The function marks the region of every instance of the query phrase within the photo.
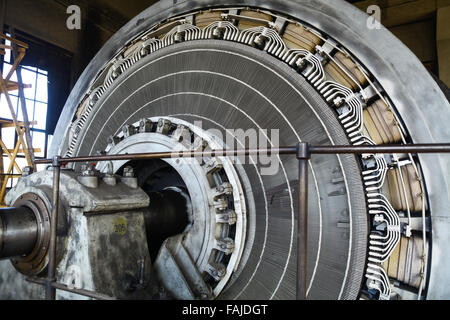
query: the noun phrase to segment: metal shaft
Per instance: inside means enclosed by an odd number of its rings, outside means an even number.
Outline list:
[[[308,162],[310,158],[309,147],[308,143],[299,143],[297,146],[298,171],[298,221],[297,244],[297,279],[296,296],[297,300],[306,300],[307,296],[307,233],[308,211]]]
[[[33,212],[29,209],[25,207],[20,207],[16,208],[10,208],[0,209],[0,259],[10,258],[25,255],[31,252],[35,246],[38,234],[38,228],[36,218]]]
[[[162,152],[131,154],[108,155],[96,156],[84,156],[60,159],[61,163],[70,162],[106,161],[125,160],[136,160],[153,159],[176,158],[210,157],[225,156],[262,155],[283,154],[296,154],[296,147],[288,146],[279,148],[259,149],[226,150],[198,151],[184,151]],[[310,154],[356,154],[395,153],[450,153],[450,144],[417,144],[413,145],[397,145],[375,146],[309,146],[309,150]],[[35,160],[35,164],[52,164],[52,159]]]
[[[46,300],[54,300],[56,297],[56,290],[52,283],[56,281],[56,244],[57,238],[56,234],[58,219],[59,194],[60,174],[61,167],[60,166],[59,157],[54,157],[52,164],[53,168],[53,198],[51,218],[51,230],[49,250],[48,276],[46,290]]]
[[[48,282],[48,281],[36,278],[26,278],[27,281],[38,284],[42,285],[51,286],[52,288],[65,291],[84,296],[92,298],[99,300],[117,300],[116,298],[88,290],[82,289],[71,288],[64,284],[53,282]]]

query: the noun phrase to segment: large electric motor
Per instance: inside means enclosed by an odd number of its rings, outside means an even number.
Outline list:
[[[235,148],[286,146],[305,141],[315,145],[371,145],[444,142],[449,140],[450,105],[418,59],[384,28],[369,29],[366,15],[343,1],[306,0],[261,2],[232,0],[219,2],[209,1],[161,1],[132,20],[107,43],[83,73],[68,100],[57,127],[51,153],[67,157],[85,155]],[[267,157],[229,157],[100,162],[82,165],[68,164],[62,172],[61,205],[58,229],[58,282],[125,299],[295,299],[296,259],[297,159],[286,155],[271,155]],[[433,299],[450,297],[446,283],[450,256],[443,254],[450,236],[448,177],[449,159],[436,155],[387,154],[383,155],[314,155],[309,163],[308,299]],[[24,281],[24,275],[45,276],[48,239],[48,213],[51,201],[51,169],[21,178],[6,199],[13,208],[0,212],[0,254],[13,260],[0,263],[1,298],[43,298],[43,288]],[[18,218],[24,221],[13,238],[7,235]],[[58,291],[58,298],[75,299],[80,297]]]

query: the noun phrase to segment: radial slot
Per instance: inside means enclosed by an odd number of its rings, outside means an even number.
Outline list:
[[[214,297],[209,286],[204,281],[201,273],[189,253],[184,246],[179,236],[165,241],[156,261],[155,268],[160,276],[162,283],[172,296],[178,299],[210,299]]]

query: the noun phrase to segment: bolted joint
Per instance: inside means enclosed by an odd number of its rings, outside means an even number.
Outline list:
[[[59,156],[54,156],[52,159],[52,167],[60,167],[61,165],[61,157]]]
[[[136,177],[135,176],[133,167],[129,166],[128,166],[123,169],[123,176],[120,181],[129,187],[134,189],[138,188],[138,182]]]
[[[310,146],[308,143],[304,142],[299,142],[296,147],[296,158],[300,160],[309,160],[311,156],[310,147]]]
[[[133,167],[129,166],[128,166],[123,169],[123,175],[124,177],[128,177],[133,178],[134,176],[134,171]]]

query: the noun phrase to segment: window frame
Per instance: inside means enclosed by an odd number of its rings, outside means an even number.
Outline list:
[[[45,77],[46,82],[48,83],[48,71],[36,67],[19,65],[16,71],[11,78],[17,77],[16,74],[17,70],[30,72],[34,73],[34,82],[31,89],[23,89],[25,90],[29,90],[33,89],[33,100],[25,96],[26,110],[28,112],[30,108],[28,103],[32,103],[32,114],[27,113],[31,123],[35,119],[37,103],[44,104],[46,105],[45,118],[45,125],[37,124],[41,127],[36,129],[35,125],[30,125],[30,133],[33,145],[33,148],[37,148],[34,144],[35,138],[34,134],[37,133],[44,134],[45,138],[43,148],[39,146],[41,149],[40,156],[35,155],[35,159],[43,159],[48,156],[49,141],[52,137],[52,135],[48,134],[47,121],[49,111],[48,108],[48,101],[49,93],[47,84],[47,101],[37,100],[38,86],[38,79],[39,75]],[[1,56],[0,65],[0,73],[4,70],[6,65],[11,67],[13,64],[13,59],[11,50],[6,50],[6,54]],[[14,107],[16,114],[20,121],[19,115],[21,114],[20,100],[18,91],[8,93],[10,96],[15,98],[16,102]],[[13,179],[9,179],[7,188],[10,188],[14,186],[17,181],[17,177]],[[14,138],[13,145],[16,146],[18,141],[18,137],[17,132],[14,131]],[[19,159],[25,159],[24,154],[18,154],[16,158]],[[10,161],[6,154],[3,154],[3,160]],[[10,114],[8,118],[1,118],[7,120],[12,120],[12,116]],[[16,168],[14,168],[12,173],[17,174]],[[2,100],[6,99],[3,94],[1,96]],[[6,45],[9,41],[5,41]],[[11,128],[7,129],[11,131]]]

